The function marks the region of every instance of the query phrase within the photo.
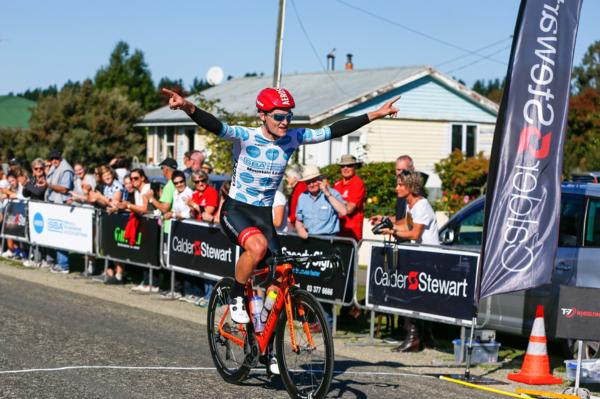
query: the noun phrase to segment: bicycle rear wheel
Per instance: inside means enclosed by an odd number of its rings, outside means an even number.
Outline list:
[[[314,296],[303,290],[297,289],[290,292],[292,304],[292,330],[290,327],[284,307],[277,326],[276,347],[276,353],[281,376],[288,392],[292,398],[321,398],[327,395],[332,378],[334,359],[334,348],[330,329],[325,317],[323,309]]]
[[[243,330],[243,326],[232,321],[229,312],[230,294],[234,284],[233,278],[223,278],[214,287],[210,299],[208,308],[207,325],[208,336],[210,352],[214,363],[217,370],[224,380],[231,383],[239,383],[246,378],[251,368],[244,362],[245,358],[244,348],[246,341],[246,335]]]

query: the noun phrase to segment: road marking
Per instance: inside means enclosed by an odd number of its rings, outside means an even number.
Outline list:
[[[106,365],[82,365],[80,366],[68,366],[53,368],[39,368],[15,370],[0,370],[0,375],[5,374],[19,374],[39,372],[54,372],[72,370],[99,369],[139,370],[190,371],[216,371],[216,367],[180,367],[158,366],[128,366]],[[356,371],[334,370],[333,373],[338,374],[365,375],[414,377],[429,378],[436,379],[436,376],[413,374],[414,373],[392,372]],[[262,368],[255,368],[252,372],[266,372],[266,370]]]

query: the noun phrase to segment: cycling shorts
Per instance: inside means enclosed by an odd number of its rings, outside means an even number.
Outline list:
[[[273,225],[272,214],[272,208],[270,207],[252,205],[227,197],[222,207],[220,215],[220,223],[223,230],[232,242],[242,247],[246,244],[247,239],[254,235],[260,234],[264,235],[268,242],[268,250],[273,254],[277,253],[280,247],[276,231]]]

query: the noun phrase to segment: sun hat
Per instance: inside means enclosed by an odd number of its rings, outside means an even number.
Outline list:
[[[321,173],[319,167],[315,165],[309,165],[311,164],[304,166],[302,173],[302,177],[299,181],[307,181],[321,176]]]
[[[338,165],[341,166],[360,165],[362,165],[362,162],[358,160],[357,159],[356,157],[350,154],[344,154],[346,155],[342,155],[342,156]]]

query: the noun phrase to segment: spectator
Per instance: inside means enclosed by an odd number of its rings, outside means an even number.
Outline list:
[[[191,172],[193,172],[202,170],[202,166],[204,162],[205,155],[202,151],[198,150],[193,150],[190,156]],[[186,178],[186,182],[188,187],[193,190],[195,189],[191,179],[191,173]]]
[[[132,200],[134,195],[134,189],[129,173],[128,175],[124,177],[123,181],[124,189],[125,189],[124,193],[123,200],[128,201]]]
[[[125,193],[125,189],[122,183],[117,179],[117,175],[114,169],[109,166],[101,166],[99,170],[103,181],[102,192],[94,192],[89,195],[90,200],[101,206],[106,208],[109,213],[117,210],[119,203],[123,200]],[[106,269],[105,282],[109,284],[124,284],[124,264],[115,261],[114,266],[114,270],[110,268]]]
[[[299,198],[296,210],[296,229],[297,233],[301,238],[306,239],[311,235],[333,235],[339,232],[340,227],[339,218],[347,214],[346,206],[340,193],[334,189],[329,187],[327,181],[322,178],[319,168],[314,165],[306,165],[303,171],[301,180],[307,184],[307,192],[302,193]],[[322,304],[329,324],[332,326],[333,320],[333,304]]]
[[[2,190],[6,200],[11,199],[26,199],[23,196],[23,187],[19,181],[22,171],[20,168],[12,168],[7,175],[7,179],[9,187]],[[1,256],[8,258],[27,259],[28,255],[21,244],[7,237],[6,241],[7,249]]]
[[[189,206],[187,204],[192,198],[193,191],[186,185],[184,172],[177,170],[175,170],[172,175],[171,179],[175,187],[175,191],[173,194],[173,200],[171,210],[165,214],[165,218],[169,219],[173,218],[180,219],[186,219],[191,217],[191,211]]]
[[[200,221],[213,222],[215,218],[215,214],[219,205],[219,195],[215,188],[209,185],[208,176],[203,170],[193,172],[191,176],[195,189],[190,200],[187,203],[192,211],[193,217]]]
[[[274,201],[272,206],[273,224],[276,229],[277,233],[283,233],[287,231],[288,223],[287,204],[287,200],[285,196],[282,191],[278,189],[275,194]]]
[[[44,168],[45,170],[44,160],[40,158],[36,158],[31,164],[32,173],[32,177],[25,185],[23,189],[23,196],[32,200],[43,201],[45,197],[45,192],[47,188],[47,183]],[[45,257],[49,255],[47,249],[38,246],[34,246],[33,255],[33,259],[26,260],[23,264],[26,267],[35,267],[39,266],[43,268],[51,267],[50,266],[49,258]]]
[[[191,161],[190,156],[191,158],[191,153],[190,151],[186,151],[183,156],[184,171],[183,169],[183,171],[187,179],[191,176],[192,170],[191,165]]]
[[[306,182],[300,181],[301,175],[298,169],[299,168],[291,167],[285,172],[285,178],[288,185],[292,191],[289,201],[288,228],[290,230],[295,230],[296,214],[296,209],[299,196],[307,190]]]
[[[119,202],[123,200],[125,192],[125,189],[123,185],[117,178],[116,171],[109,166],[101,166],[99,170],[103,184],[101,193],[97,191],[91,194],[90,197],[91,201],[95,202],[101,206],[106,207],[109,212],[115,211]]]
[[[88,196],[90,192],[93,192],[96,186],[96,180],[94,176],[86,173],[86,168],[81,161],[76,161],[73,166],[74,170],[74,181],[73,185],[74,187],[71,193],[73,201],[82,202],[88,202]]]
[[[57,149],[53,149],[49,155],[51,166],[47,174],[48,187],[46,191],[46,201],[58,204],[64,204],[70,197],[70,193],[73,188],[74,172],[70,164],[62,158],[61,152]],[[51,268],[51,272],[69,274],[69,261],[68,254],[58,250],[56,252],[56,264]]]
[[[167,156],[159,165],[163,175],[168,180],[164,187],[163,187],[158,200],[155,198],[153,190],[149,190],[145,195],[148,200],[148,204],[152,206],[162,215],[163,221],[163,241],[167,240],[168,235],[170,228],[170,219],[165,216],[171,211],[175,189],[172,179],[174,173],[177,169],[177,161]],[[142,292],[159,292],[158,286],[159,282],[157,273],[153,273],[153,281],[149,282],[149,274],[148,270],[144,270],[144,279],[141,284],[132,288],[133,291]]]
[[[434,245],[439,245],[438,228],[434,212],[428,201],[421,194],[423,190],[423,179],[419,172],[403,170],[398,175],[396,190],[398,197],[406,200],[406,207],[405,218],[396,221],[390,233],[396,237],[410,240],[419,244]],[[431,333],[431,325],[421,323],[414,319],[404,318],[404,328],[407,334],[403,342],[397,347],[391,350],[395,352],[410,352],[423,350],[424,340],[430,340],[433,345],[433,337]]]
[[[115,157],[110,161],[108,166],[109,166],[114,169],[114,170],[119,181],[119,182],[123,183],[125,177],[129,172],[128,170],[129,166],[128,162],[122,157]]]
[[[326,180],[323,179],[317,166],[313,165],[306,165],[303,172],[301,181],[305,182],[307,186],[307,191],[301,194],[298,200],[296,211],[296,231],[300,237],[306,239],[310,235],[330,235],[337,234],[340,229],[339,218],[347,214],[347,210],[343,199],[338,191],[330,187]]]
[[[122,210],[127,210],[135,213],[141,216],[149,213],[149,206],[148,196],[153,194],[149,183],[148,182],[147,177],[143,169],[138,168],[131,170],[129,177],[133,189],[133,193],[127,200],[119,201],[118,208]]]
[[[222,185],[219,191],[219,204],[218,209],[215,215],[214,223],[220,223],[220,216],[222,207],[225,200],[228,196],[230,191],[231,181],[225,181]]]
[[[208,163],[209,162],[204,162],[201,167],[204,172],[208,175],[212,174],[213,172],[213,168],[212,164]]]
[[[356,170],[362,166],[362,162],[358,161],[354,156],[347,154],[342,156],[339,165],[341,169],[342,178],[334,184],[334,188],[342,195],[347,207],[347,215],[340,218],[340,236],[352,238],[359,242],[362,238],[363,225],[364,217],[364,205],[366,193],[365,185],[361,178],[356,175]]]

